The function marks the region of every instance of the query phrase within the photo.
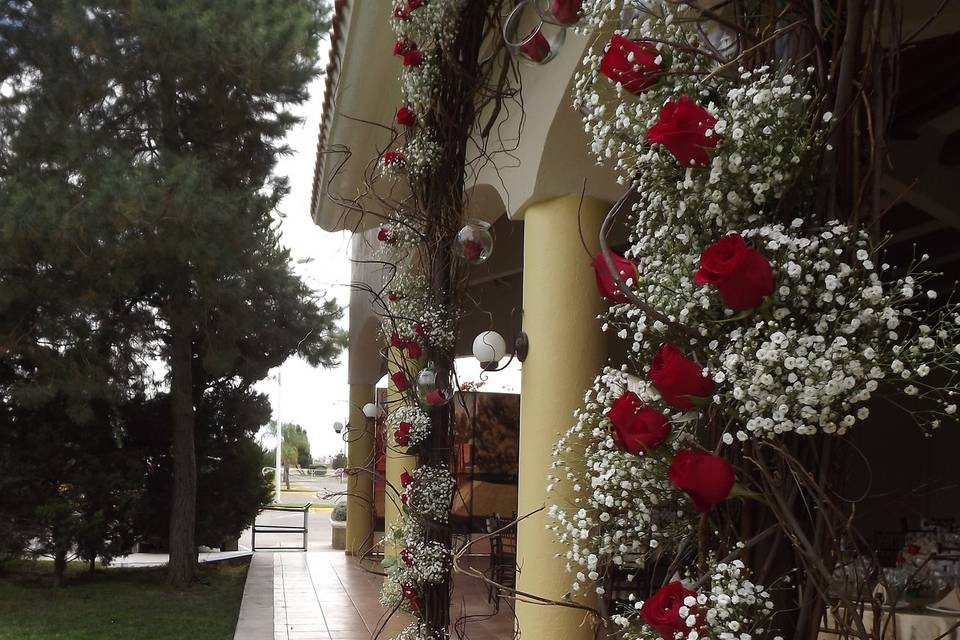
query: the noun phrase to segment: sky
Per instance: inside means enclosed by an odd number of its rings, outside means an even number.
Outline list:
[[[349,299],[350,270],[349,253],[349,233],[329,233],[314,224],[310,215],[310,206],[313,172],[325,83],[325,77],[321,75],[311,85],[310,100],[293,109],[304,120],[288,132],[287,143],[294,153],[280,160],[276,172],[289,178],[292,190],[280,204],[281,242],[290,249],[297,271],[314,290],[322,292],[345,308]],[[279,388],[275,377],[261,382],[257,389],[269,395],[276,414],[279,408],[280,421],[297,423],[306,429],[314,456],[335,454],[343,449],[343,439],[333,431],[333,424],[338,421],[345,423],[348,411],[347,355],[345,350],[336,369],[314,368],[298,357],[288,359],[280,368],[282,384]],[[329,44],[327,39],[321,45],[320,66],[326,67]],[[347,309],[340,325],[347,329]]]

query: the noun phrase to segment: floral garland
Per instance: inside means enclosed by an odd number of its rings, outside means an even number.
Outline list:
[[[745,445],[794,435],[844,434],[871,415],[865,403],[875,396],[927,403],[914,417],[923,428],[938,428],[943,418],[955,416],[960,364],[960,305],[937,305],[937,292],[924,286],[935,274],[923,270],[925,256],[901,270],[884,263],[866,233],[838,222],[816,223],[803,219],[815,187],[812,168],[833,117],[812,100],[808,79],[811,69],[757,67],[730,73],[728,64],[698,45],[703,36],[691,8],[664,2],[586,0],[584,24],[595,29],[613,23],[620,28],[590,48],[575,79],[574,107],[581,112],[599,162],[611,161],[632,195],[630,246],[624,256],[598,255],[594,262],[599,292],[611,305],[602,325],[629,345],[623,367],[605,369],[588,392],[575,424],[557,444],[550,490],[564,482],[571,498],[548,509],[576,591],[592,586],[599,594],[610,567],[641,567],[668,547],[693,538],[705,515],[734,498],[752,498],[752,488],[741,483],[730,460],[740,461]],[[765,588],[751,583],[743,562],[717,562],[698,579],[689,566],[678,568],[687,575],[615,615],[625,638],[773,638],[772,603]],[[721,42],[724,34],[716,28],[707,35]]]
[[[410,405],[397,408],[388,415],[386,423],[394,444],[398,447],[408,448],[408,452],[424,441],[429,436],[431,425],[429,416],[418,405]]]

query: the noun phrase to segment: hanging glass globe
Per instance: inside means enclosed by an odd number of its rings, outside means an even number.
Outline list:
[[[468,220],[462,229],[458,232],[456,245],[459,254],[464,260],[473,265],[480,265],[489,258],[493,250],[493,237],[490,231],[490,224],[480,220]]]
[[[544,20],[537,7],[538,0],[523,0],[517,4],[504,23],[503,34],[504,41],[510,51],[519,60],[529,64],[540,65],[547,64],[556,57],[564,43],[566,31],[563,25],[558,23],[555,16],[548,12],[550,20]]]
[[[417,390],[419,399],[429,407],[446,405],[453,397],[452,375],[448,369],[437,367],[432,363],[418,373],[417,382]]]

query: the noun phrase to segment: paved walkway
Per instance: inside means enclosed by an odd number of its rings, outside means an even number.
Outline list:
[[[323,529],[318,517],[316,530],[312,516],[310,552],[285,551],[272,553],[258,552],[254,554],[244,593],[235,640],[369,640],[374,636],[383,640],[391,639],[410,622],[410,617],[400,614],[389,617],[378,601],[382,577],[358,566],[353,558],[331,548],[329,540],[329,526]],[[456,580],[451,614],[454,620],[467,613],[482,617],[466,625],[469,640],[498,640],[512,638],[513,624],[512,613],[506,604],[497,616],[487,602],[485,587],[472,580]],[[374,562],[367,568],[380,569]]]

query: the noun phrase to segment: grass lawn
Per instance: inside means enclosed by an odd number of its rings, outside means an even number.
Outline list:
[[[247,568],[247,562],[222,563],[201,567],[202,583],[180,593],[164,585],[164,569],[111,569],[89,574],[79,565],[69,568],[67,587],[57,590],[49,587],[50,563],[24,562],[0,566],[0,640],[183,640],[232,640],[237,620]]]

